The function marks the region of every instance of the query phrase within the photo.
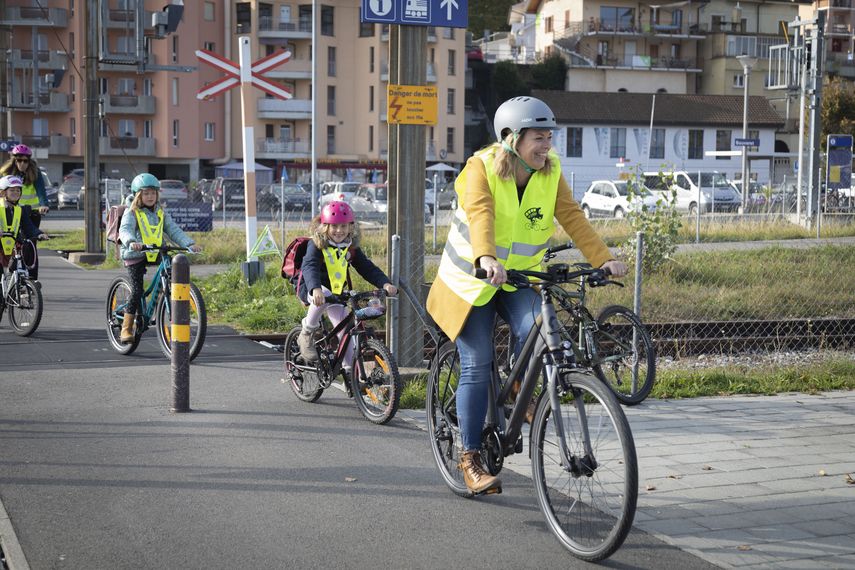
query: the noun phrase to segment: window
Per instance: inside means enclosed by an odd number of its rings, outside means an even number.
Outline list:
[[[454,141],[455,129],[452,127],[447,128],[447,132],[446,149],[447,153],[455,153],[455,146]]]
[[[211,1],[205,1],[203,8],[203,16],[204,20],[209,21],[215,21],[215,3]]]
[[[143,133],[144,138],[152,138],[153,134],[153,124],[151,120],[145,120],[143,126],[144,126]]]
[[[567,139],[566,156],[569,157],[581,158],[583,155],[582,136],[583,138],[583,128],[579,127],[567,127],[566,132]]]
[[[299,5],[298,10],[298,23],[299,31],[313,33],[312,24],[312,4],[307,5]]]
[[[171,92],[172,102],[173,106],[179,106],[179,78],[172,78],[172,88]]]
[[[172,34],[171,38],[172,40],[171,59],[173,63],[178,63],[178,54],[179,50],[178,45],[178,40],[179,38],[177,34]]]
[[[213,42],[205,41],[207,42],[203,42],[203,48],[207,50],[212,52],[216,52],[216,44]]]
[[[569,27],[570,27],[570,10],[565,10],[564,17],[564,27],[565,29]]]
[[[130,78],[119,78],[117,82],[117,95],[135,95],[135,81]]]
[[[172,129],[172,144],[175,148],[179,146],[179,120],[173,120]]]
[[[369,50],[369,73],[374,73],[375,67],[375,49],[372,45]]]
[[[328,46],[328,76],[334,77],[336,74],[336,47],[332,46]]]
[[[153,84],[151,78],[145,78],[143,81],[143,96],[151,96],[153,89]]]
[[[71,144],[76,144],[77,131],[76,126],[76,117],[71,117],[69,121],[69,127],[71,139]]]
[[[455,60],[456,56],[456,50],[448,50],[448,75],[454,76],[456,73],[456,64]]]
[[[626,128],[610,128],[610,158],[624,158],[626,155]]]
[[[373,112],[374,110],[374,86],[370,84],[369,89],[369,112]]]
[[[689,129],[689,138],[688,159],[703,159],[703,130]]]
[[[333,117],[336,113],[336,103],[335,99],[336,95],[336,90],[335,86],[327,86],[327,114]]]
[[[329,125],[327,128],[327,154],[331,155],[335,153],[335,126]]]
[[[72,57],[73,58],[75,54],[75,36],[74,32],[69,32],[68,41],[68,45],[69,53]]]
[[[211,122],[206,122],[204,126],[204,140],[209,141],[215,141],[215,123]]]
[[[449,88],[447,91],[447,114],[451,115],[455,114],[455,89]]]
[[[732,130],[716,130],[716,151],[727,151],[731,150]],[[717,156],[716,160],[729,160],[731,157],[723,156]]]
[[[633,8],[606,6],[600,6],[600,30],[609,31],[633,31],[635,17]]]
[[[748,135],[747,138],[759,140],[760,136],[759,130],[753,129],[748,129],[747,132]],[[747,147],[747,151],[752,152],[758,152],[760,147]]]
[[[665,140],[666,130],[663,128],[654,128],[652,133],[651,144],[649,151],[649,158],[654,159],[665,159]]]
[[[118,123],[119,136],[128,137],[135,137],[135,122],[132,120],[124,119],[120,119]]]
[[[737,88],[741,89],[744,88],[744,74],[740,73],[738,74],[733,75],[733,88]]]
[[[442,35],[444,39],[449,39],[453,40],[455,37],[455,32],[454,28],[443,28],[443,32]]]
[[[374,148],[374,127],[373,125],[369,125],[368,134],[368,148],[369,152],[373,152]]]
[[[251,3],[247,2],[239,2],[235,5],[236,15],[236,34],[247,34],[251,32]]]
[[[107,78],[100,78],[99,81],[99,95],[104,95],[108,93],[108,82]]]
[[[70,86],[70,99],[73,103],[76,99],[76,78],[74,74],[69,74]]]
[[[374,23],[366,22],[368,23],[360,23],[359,33],[359,37],[373,37],[375,34]]]
[[[546,17],[544,20],[544,32],[547,33],[551,33],[554,31],[554,27],[553,18],[551,15],[550,17]]]
[[[321,5],[321,34],[327,36],[334,36],[334,8],[331,6],[327,6]]]

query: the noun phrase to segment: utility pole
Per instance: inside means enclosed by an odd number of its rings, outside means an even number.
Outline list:
[[[98,35],[100,31],[100,12],[97,0],[84,0],[83,5],[83,20],[86,24],[86,40],[84,44],[84,64],[85,74],[84,97],[84,130],[83,134],[84,158],[84,215],[85,255],[80,257],[79,262],[100,263],[105,259],[101,235],[99,173],[100,155],[99,143],[100,101],[98,83]]]
[[[809,96],[810,120],[810,171],[807,211],[807,219],[813,219],[814,213],[816,216],[815,224],[819,225],[819,180],[821,120],[822,64],[824,56],[824,31],[826,15],[826,11],[818,11],[810,34],[811,50],[810,86],[808,92]]]

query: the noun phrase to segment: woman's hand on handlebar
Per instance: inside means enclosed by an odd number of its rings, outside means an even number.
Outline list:
[[[627,273],[628,270],[626,264],[618,260],[609,260],[601,266],[601,269],[605,270],[606,274],[617,278],[624,277]]]
[[[481,256],[478,261],[481,269],[485,270],[487,279],[489,279],[491,284],[495,286],[499,286],[507,282],[507,274],[504,267],[494,258],[490,256]]]
[[[390,283],[387,283],[383,285],[383,289],[389,297],[390,296],[396,296],[398,291],[398,290],[394,285]]]

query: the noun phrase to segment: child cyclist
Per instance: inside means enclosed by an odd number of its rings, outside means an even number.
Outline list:
[[[0,239],[0,263],[2,267],[7,267],[14,251],[15,238],[21,236],[27,240],[45,240],[50,238],[32,223],[30,215],[31,206],[19,204],[22,194],[24,183],[20,177],[13,175],[8,175],[0,178],[0,231],[3,235]],[[38,257],[32,241],[26,241],[24,249],[24,261],[27,265],[32,279],[36,281],[38,277]]]
[[[376,287],[384,289],[391,296],[397,295],[397,289],[383,271],[368,258],[359,246],[357,226],[351,207],[346,202],[334,201],[325,205],[320,214],[312,222],[310,228],[311,239],[308,243],[301,267],[302,276],[297,293],[302,302],[308,305],[307,315],[302,321],[302,333],[297,337],[301,356],[305,362],[313,362],[318,359],[313,340],[313,333],[319,327],[322,314],[326,312],[334,326],[343,320],[348,312],[342,304],[327,304],[325,298],[333,294],[340,294],[349,280],[348,273],[351,265],[365,279]],[[345,371],[352,365],[351,345],[344,357]]]
[[[186,247],[195,252],[202,250],[194,244],[194,240],[184,233],[171,217],[159,204],[160,181],[148,172],[136,176],[132,181],[131,188],[133,199],[130,206],[123,214],[119,231],[120,253],[128,272],[131,284],[131,293],[125,313],[119,342],[128,343],[133,341],[135,316],[143,294],[143,281],[147,264],[158,262],[159,251],[139,251],[148,246],[161,247],[164,235],[181,247]]]

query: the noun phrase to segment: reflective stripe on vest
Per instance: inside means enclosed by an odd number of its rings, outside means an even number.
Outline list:
[[[549,156],[553,166],[549,175],[537,171],[531,176],[520,204],[515,179],[501,179],[494,172],[493,163],[496,147],[491,147],[479,152],[475,156],[484,162],[489,186],[494,199],[495,217],[494,227],[497,258],[506,269],[535,269],[539,267],[549,239],[555,231],[554,214],[558,183],[561,174],[558,157],[551,150]],[[480,280],[473,277],[474,260],[467,217],[463,207],[455,210],[439,269],[438,275],[452,290],[471,305],[479,306],[487,303],[498,289],[485,280]],[[465,193],[466,173],[465,168],[454,185],[459,197]],[[513,291],[512,287],[504,284],[503,289]]]
[[[156,226],[150,225],[146,214],[141,210],[135,210],[135,214],[143,243],[148,246],[155,246],[159,248],[162,244],[164,221],[163,209],[158,209],[157,214],[158,218],[158,222]],[[147,262],[153,263],[157,261],[160,251],[145,251]]]
[[[25,184],[22,188],[22,193],[21,198],[18,203],[23,206],[24,205],[28,205],[34,207],[39,207],[39,200],[34,184]]]
[[[342,249],[330,246],[323,250],[325,263],[326,268],[331,286],[331,291],[337,295],[343,291],[347,277],[349,248]]]
[[[8,256],[14,252],[15,238],[19,232],[22,209],[18,206],[13,206],[13,214],[11,224],[7,220],[7,208],[2,206],[2,219],[0,219],[2,223],[2,233],[5,234],[9,233],[12,236],[3,236],[0,240],[4,254]]]

